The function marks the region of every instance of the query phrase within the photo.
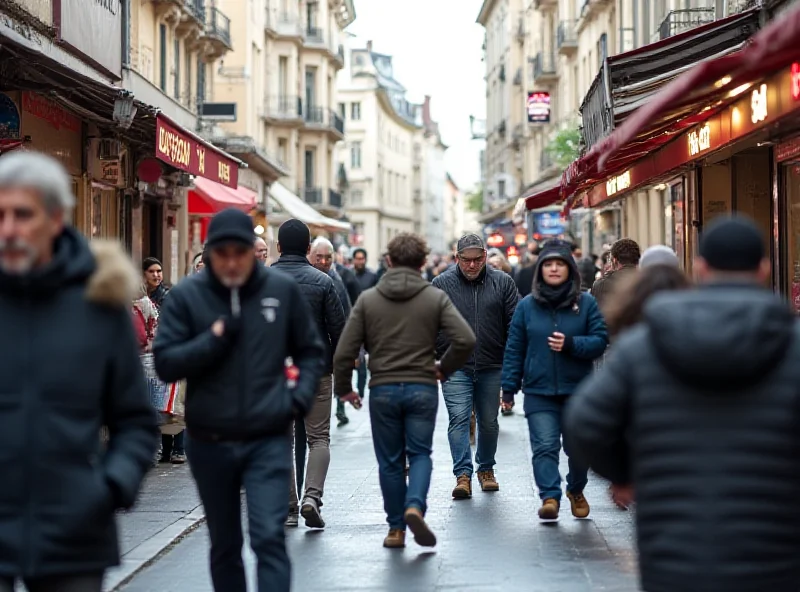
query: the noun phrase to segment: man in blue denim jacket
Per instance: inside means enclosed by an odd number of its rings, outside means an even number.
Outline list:
[[[606,325],[595,300],[590,294],[581,292],[580,276],[568,244],[562,241],[551,241],[543,250],[538,260],[531,294],[520,302],[512,319],[505,351],[502,375],[503,406],[507,409],[513,406],[515,393],[522,389],[525,396],[524,411],[529,425],[534,476],[543,503],[538,516],[544,520],[557,519],[562,495],[559,463],[562,429],[562,412],[568,398],[592,371],[594,360],[602,355],[608,343]],[[567,480],[567,493],[574,517],[586,518],[591,508],[582,493],[587,482],[587,468],[570,459]]]

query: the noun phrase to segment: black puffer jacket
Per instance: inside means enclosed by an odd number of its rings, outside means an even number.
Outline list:
[[[797,590],[800,579],[800,469],[800,330],[788,307],[769,291],[753,286],[729,285],[656,295],[646,308],[644,323],[623,335],[612,349],[604,369],[583,383],[570,401],[564,431],[572,442],[572,451],[599,473],[617,483],[633,483],[637,501],[637,529],[642,589],[652,592],[760,592],[768,590]]]
[[[325,364],[325,372],[330,375],[333,370],[332,361],[334,352],[338,343],[346,321],[343,307],[337,294],[333,280],[326,274],[313,267],[304,256],[284,254],[271,266],[286,273],[296,280],[310,308],[318,330],[326,347]]]
[[[475,333],[477,341],[474,351],[464,368],[478,370],[502,367],[506,341],[510,324],[519,300],[519,294],[512,278],[504,272],[486,266],[477,279],[473,281],[468,280],[456,265],[442,273],[433,280],[432,285],[444,291]],[[439,360],[450,345],[443,333],[440,333],[437,342],[436,355]]]
[[[117,245],[93,245],[94,253],[74,230],[66,229],[57,241],[54,259],[46,267],[22,278],[0,273],[0,483],[0,579],[100,572],[120,561],[114,509],[131,506],[157,447],[158,435],[155,412],[151,407],[129,309],[133,291],[139,279],[131,264]],[[107,450],[102,448],[98,432],[103,424],[109,427],[110,440]]]
[[[256,439],[285,433],[296,413],[306,414],[313,404],[323,369],[324,349],[307,305],[298,285],[292,278],[279,271],[256,265],[251,276],[239,290],[241,322],[238,335],[217,337],[210,330],[215,321],[232,315],[231,293],[213,274],[210,266],[182,280],[171,290],[162,310],[153,349],[156,369],[162,379],[168,382],[187,379],[186,413],[187,429],[192,436],[200,439],[238,441]],[[299,379],[293,389],[288,386],[285,375],[285,361],[290,356],[299,370]]]
[[[351,306],[354,306],[362,291],[359,283],[353,271],[342,264],[335,264],[335,269],[339,275],[347,291]]]

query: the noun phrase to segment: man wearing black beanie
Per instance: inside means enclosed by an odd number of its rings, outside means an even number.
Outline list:
[[[250,544],[257,558],[258,591],[289,592],[291,583],[290,564],[285,546],[286,494],[291,477],[291,443],[286,433],[295,418],[305,416],[312,406],[323,367],[324,349],[296,281],[282,272],[257,264],[251,218],[238,210],[230,209],[218,213],[210,222],[206,245],[207,271],[189,276],[174,287],[165,301],[153,349],[156,371],[167,383],[187,379],[186,412],[189,462],[204,507],[211,540],[210,567],[215,592],[246,592],[246,578],[242,562],[241,487],[245,488],[249,518]],[[284,361],[290,357],[300,373],[294,387],[287,383]]]
[[[329,276],[315,268],[307,259],[311,244],[310,229],[302,222],[296,219],[289,219],[279,227],[277,247],[281,257],[271,266],[292,276],[299,285],[319,334],[326,349],[324,361],[324,374],[319,384],[315,401],[303,425],[296,428],[302,438],[302,428],[305,427],[305,438],[308,445],[308,461],[305,482],[305,490],[300,501],[298,497],[299,484],[296,475],[291,479],[288,526],[297,526],[301,513],[307,526],[314,528],[324,528],[325,523],[321,515],[322,497],[330,459],[330,428],[332,401],[332,358],[345,324],[344,310],[336,292],[335,284]],[[296,453],[303,455],[303,442],[295,442]],[[301,472],[293,462],[297,474]]]
[[[766,287],[771,271],[764,237],[752,219],[740,216],[719,218],[707,226],[700,239],[699,256],[694,265],[698,289],[657,294],[646,306],[642,324],[623,334],[611,349],[604,368],[582,383],[567,409],[566,430],[573,454],[611,482],[635,494],[641,588],[650,592],[752,592],[764,590],[796,590],[800,579],[800,513],[794,510],[800,495],[800,481],[797,477],[797,452],[800,448],[800,331],[788,304]]]

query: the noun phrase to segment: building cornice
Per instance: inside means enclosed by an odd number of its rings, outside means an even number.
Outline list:
[[[410,131],[418,131],[422,127],[407,120],[398,113],[394,107],[385,89],[380,86],[377,90],[377,96],[382,107],[392,118],[396,122]]]
[[[476,22],[481,25],[485,27],[489,17],[495,5],[496,0],[484,0],[478,15]]]

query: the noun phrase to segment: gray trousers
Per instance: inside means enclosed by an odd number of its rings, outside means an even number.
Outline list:
[[[298,499],[298,487],[296,473],[296,463],[292,462],[292,476],[290,484],[289,501],[290,512],[297,513],[299,502],[307,498],[314,500],[321,508],[324,486],[330,462],[330,432],[332,401],[332,378],[329,374],[321,379],[315,401],[309,413],[304,420],[306,439],[308,446],[308,457],[305,475],[305,491],[302,499]],[[293,456],[298,451],[293,450]],[[296,440],[292,437],[293,445]]]
[[[54,576],[24,581],[28,592],[102,592],[103,573],[96,574]],[[0,592],[14,592],[14,580],[0,578]]]

